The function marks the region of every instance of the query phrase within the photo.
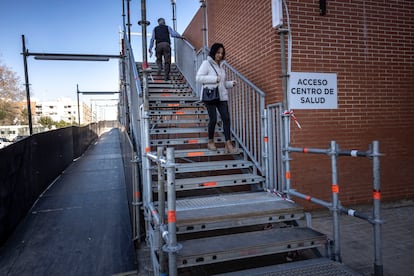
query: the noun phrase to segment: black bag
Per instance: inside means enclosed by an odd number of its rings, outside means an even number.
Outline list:
[[[204,87],[202,93],[203,93],[202,97],[202,101],[205,102],[209,103],[210,102],[219,100],[220,98],[218,87],[212,88]]]
[[[218,87],[212,88],[204,87],[202,91],[202,101],[206,103],[210,103],[211,102],[220,100],[219,88]],[[211,66],[214,70],[217,76],[218,76],[218,74],[216,70],[212,64],[210,63]]]

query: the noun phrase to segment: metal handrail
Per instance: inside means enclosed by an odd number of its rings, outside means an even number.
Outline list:
[[[233,135],[239,144],[244,150],[251,160],[255,165],[262,175],[266,174],[265,156],[267,156],[264,143],[266,130],[265,113],[265,93],[252,83],[239,72],[226,62],[225,61],[224,66],[226,73],[226,78],[237,81],[237,85],[229,91],[229,108]]]
[[[266,130],[265,129],[266,124],[265,120],[265,93],[256,86],[229,64],[225,62],[224,65],[226,72],[227,78],[237,81],[237,86],[232,89],[229,94],[229,109],[231,117],[232,133],[236,140],[250,158],[262,175],[266,175],[266,162],[265,157],[267,156],[264,142]],[[196,73],[203,60],[208,49],[195,52],[195,48],[187,41],[181,42],[177,39],[177,65],[181,70],[185,68],[182,73],[193,89],[193,94],[199,95],[201,90],[201,85],[196,83]],[[193,65],[193,70],[188,70],[186,66]],[[191,51],[191,55],[189,55],[188,47]]]

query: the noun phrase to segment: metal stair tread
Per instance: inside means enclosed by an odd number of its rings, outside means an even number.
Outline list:
[[[179,173],[193,171],[196,169],[200,171],[212,170],[213,168],[214,170],[219,169],[216,167],[222,167],[222,169],[234,169],[247,168],[253,165],[253,163],[249,161],[243,160],[226,160],[224,161],[215,161],[203,162],[181,163],[176,163],[176,173]]]
[[[205,177],[194,177],[188,178],[176,179],[176,185],[183,185],[190,184],[205,183],[220,182],[233,181],[235,182],[239,180],[251,179],[256,181],[260,181],[265,179],[264,178],[258,175],[252,174],[232,174],[230,175],[209,176]]]
[[[205,144],[209,141],[207,137],[198,137],[196,138],[180,138],[160,139],[151,139],[150,144],[156,146],[177,145],[182,145],[201,144]],[[216,143],[224,142],[224,138],[217,137],[215,140]]]
[[[334,275],[349,276],[354,276],[361,275],[353,270],[342,263],[334,261],[324,257],[309,259],[305,260],[301,260],[293,262],[250,269],[245,270],[226,273],[218,274],[214,274],[214,276],[284,276],[307,275],[330,276]]]
[[[191,109],[181,109],[179,110],[151,110],[148,112],[150,116],[163,115],[167,115],[165,116],[172,115],[205,115],[207,114],[207,110],[201,110],[195,109],[197,110]]]
[[[323,234],[312,229],[303,227],[289,227],[287,228],[274,228],[261,231],[247,232],[229,235],[211,237],[180,241],[182,247],[177,253],[177,266],[182,267],[227,261],[230,260],[266,255],[291,251],[322,246],[326,244],[326,236]]]
[[[269,223],[281,221],[286,221],[299,219],[303,217],[303,208],[293,202],[285,200],[275,195],[265,192],[251,192],[247,193],[224,194],[212,196],[201,197],[190,199],[179,199],[176,201],[177,221],[177,226],[180,227],[187,225],[196,225],[216,222],[229,221],[252,218],[263,218],[263,223]],[[236,223],[240,226],[244,225],[239,222]],[[245,225],[253,223],[246,222]]]
[[[176,158],[187,157],[194,157],[209,156],[228,155],[232,155],[228,153],[227,153],[225,149],[226,148],[216,148],[218,149],[213,151],[208,149],[202,148],[204,149],[198,149],[194,150],[194,149],[175,150],[175,156]],[[239,154],[241,149],[237,148],[235,149],[238,151],[234,154]]]

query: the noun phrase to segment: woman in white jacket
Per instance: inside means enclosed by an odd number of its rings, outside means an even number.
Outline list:
[[[211,46],[209,55],[205,61],[203,62],[198,70],[196,77],[196,81],[200,83],[205,87],[213,88],[218,86],[220,96],[219,100],[213,102],[205,103],[209,115],[208,134],[209,141],[207,146],[209,150],[215,150],[217,149],[214,142],[214,134],[217,121],[217,110],[219,111],[223,122],[224,134],[226,142],[225,145],[226,152],[233,154],[238,151],[233,146],[231,142],[230,131],[230,117],[228,109],[228,93],[227,89],[236,86],[236,81],[226,81],[225,71],[222,62],[225,58],[225,50],[223,44],[219,43],[215,43]],[[202,92],[200,98],[202,97]]]

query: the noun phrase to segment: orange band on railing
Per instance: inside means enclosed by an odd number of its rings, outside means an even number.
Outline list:
[[[201,186],[206,187],[212,187],[217,186],[217,182],[204,182],[206,183],[202,183]]]
[[[381,198],[381,192],[379,191],[373,190],[373,199],[380,200]]]
[[[332,184],[332,192],[335,193],[339,193],[339,186],[336,184]]]
[[[193,157],[204,156],[204,152],[190,152],[188,153],[187,154],[188,157]]]
[[[164,81],[162,80],[154,80],[155,83],[164,83]]]
[[[311,199],[311,196],[307,195],[306,195],[305,199],[308,201],[312,200]]]
[[[303,153],[308,153],[309,152],[308,148],[303,148]]]
[[[141,197],[140,196],[140,192],[138,191],[134,193],[134,197],[137,198]]]
[[[176,211],[168,211],[168,222],[171,223],[175,223],[176,221]]]
[[[179,115],[183,115],[186,113],[183,111],[179,111],[175,113]]]
[[[167,97],[171,96],[171,94],[167,94],[163,93],[162,95],[161,93],[161,97]]]
[[[285,174],[285,178],[288,179],[292,178],[291,177],[291,175],[289,171],[288,170]]]
[[[268,137],[264,137],[264,142],[267,143],[268,143],[268,139],[269,141]]]
[[[199,140],[193,139],[191,140],[187,140],[187,143],[192,144],[198,143]]]
[[[146,147],[145,150],[146,153],[148,153],[152,150],[151,149],[150,147]]]
[[[177,107],[180,105],[177,103],[175,104],[168,104],[168,107]]]

